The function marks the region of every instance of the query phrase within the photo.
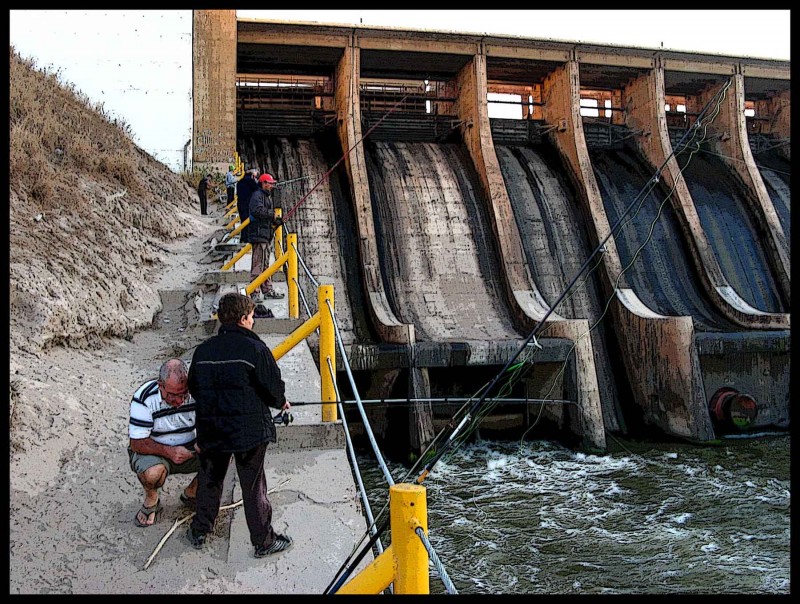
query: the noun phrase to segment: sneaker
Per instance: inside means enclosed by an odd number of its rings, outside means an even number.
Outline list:
[[[260,303],[256,305],[254,312],[254,318],[274,318],[274,314],[271,309],[266,308],[263,304]]]
[[[269,292],[268,292],[264,295],[268,298],[275,299],[280,299],[284,298],[284,294],[282,292],[278,292],[274,290]]]
[[[206,538],[206,534],[204,533],[196,532],[194,528],[190,524],[190,526],[187,532],[187,539],[192,546],[193,547],[198,550],[203,548]]]
[[[289,548],[293,542],[289,536],[281,534],[276,534],[275,540],[268,546],[261,545],[255,547],[254,556],[257,558],[261,558],[271,554],[277,553],[285,550]]]
[[[258,291],[260,292],[256,292],[251,295],[251,300],[256,304],[262,303],[265,299],[265,295],[262,292]]]

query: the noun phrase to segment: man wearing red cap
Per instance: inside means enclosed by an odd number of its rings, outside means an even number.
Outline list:
[[[250,222],[248,238],[252,248],[250,279],[252,281],[268,268],[270,249],[275,230],[281,223],[280,219],[275,219],[272,192],[276,182],[271,174],[265,173],[258,178],[259,189],[254,192],[250,200]],[[254,302],[261,302],[265,298],[284,298],[283,293],[277,292],[270,278],[262,283],[259,291],[253,293]]]

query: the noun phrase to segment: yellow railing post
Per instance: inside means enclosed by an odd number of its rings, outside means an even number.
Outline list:
[[[223,217],[223,219],[227,218],[234,215],[235,214],[237,214],[237,219],[238,217],[238,211],[236,207],[232,207]]]
[[[252,244],[248,243],[233,256],[231,260],[224,264],[221,270],[224,271],[228,270],[234,266],[236,262],[240,259],[247,253],[252,250]]]
[[[228,210],[230,210],[236,207],[236,199],[232,200],[227,204],[225,209]]]
[[[239,219],[239,218],[240,217],[236,216],[224,227],[227,231],[228,230],[232,229]]]
[[[429,578],[427,550],[416,532],[419,526],[428,535],[427,516],[426,489],[420,485],[401,483],[390,487],[389,501],[390,509],[391,544],[366,567],[336,591],[336,595],[363,594],[379,594],[394,582],[393,594],[410,594],[425,595],[429,594]]]
[[[232,237],[240,233],[243,228],[249,224],[250,224],[250,220],[249,217],[245,219],[235,228],[235,229],[228,234],[228,238]]]
[[[427,550],[415,530],[419,526],[428,535],[427,516],[426,489],[420,485],[401,483],[390,486],[390,508],[391,544],[396,561],[396,574],[394,584],[394,594],[429,594],[429,578]]]
[[[288,253],[287,270],[288,311],[289,318],[295,319],[299,318],[299,302],[298,279],[298,260],[296,248],[297,238],[297,233],[287,233],[287,246],[286,253]]]
[[[321,384],[322,422],[332,422],[337,420],[335,380],[336,371],[335,352],[335,334],[332,315],[334,308],[334,294],[333,285],[320,285],[318,291],[318,312],[320,316],[320,334],[319,345]],[[332,361],[329,369],[327,361],[328,357]],[[330,308],[326,302],[330,300]]]

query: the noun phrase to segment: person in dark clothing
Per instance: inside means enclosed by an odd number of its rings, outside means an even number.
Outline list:
[[[237,208],[241,222],[248,218],[250,214],[249,209],[250,200],[252,195],[259,187],[257,180],[258,169],[251,169],[245,175],[237,184],[236,188]],[[245,243],[249,242],[248,235],[250,226],[249,224],[240,231],[240,242]]]
[[[207,198],[208,192],[211,187],[211,180],[212,178],[210,174],[206,174],[200,181],[198,185],[198,194],[200,201],[200,209],[201,215],[207,215],[207,203],[208,199]]]
[[[211,532],[219,510],[223,484],[232,454],[241,486],[244,509],[255,557],[260,557],[286,550],[292,543],[291,538],[275,531],[272,525],[272,508],[267,493],[267,485],[263,465],[268,443],[277,441],[275,425],[270,408],[288,410],[291,406],[285,397],[285,387],[280,370],[269,348],[252,330],[255,306],[250,298],[238,293],[229,293],[220,298],[217,315],[221,325],[217,334],[199,345],[194,354],[189,370],[188,388],[196,402],[197,451],[200,459],[194,516],[187,533],[187,538],[195,549],[203,548],[207,534]]]
[[[264,173],[259,177],[258,182],[260,188],[253,193],[250,199],[249,210],[250,223],[248,237],[249,241],[252,245],[251,268],[250,275],[251,282],[269,267],[270,249],[274,234],[274,230],[282,223],[280,218],[275,218],[272,194],[272,190],[277,182],[270,174]],[[283,293],[275,291],[271,278],[263,282],[259,291],[253,293],[254,303],[262,302],[264,298],[284,298]]]

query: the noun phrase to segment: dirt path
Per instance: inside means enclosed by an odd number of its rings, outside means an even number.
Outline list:
[[[146,572],[140,569],[174,519],[185,516],[188,512],[177,499],[188,478],[180,476],[168,479],[161,498],[166,508],[162,519],[155,528],[139,529],[131,521],[142,500],[142,489],[128,465],[126,449],[129,404],[132,391],[145,380],[156,377],[161,362],[173,354],[187,358],[191,351],[184,351],[182,311],[168,308],[156,316],[153,328],[134,334],[131,339],[110,339],[98,350],[52,349],[39,355],[21,353],[11,365],[12,434],[10,457],[10,593],[134,593],[225,592],[225,581],[216,580],[213,567],[184,563],[184,558],[199,555],[184,544],[182,526],[164,548],[165,561],[157,560]],[[167,245],[166,262],[153,285],[157,290],[190,290],[201,274],[213,267],[202,263],[203,243],[216,228],[211,215],[196,235]]]

